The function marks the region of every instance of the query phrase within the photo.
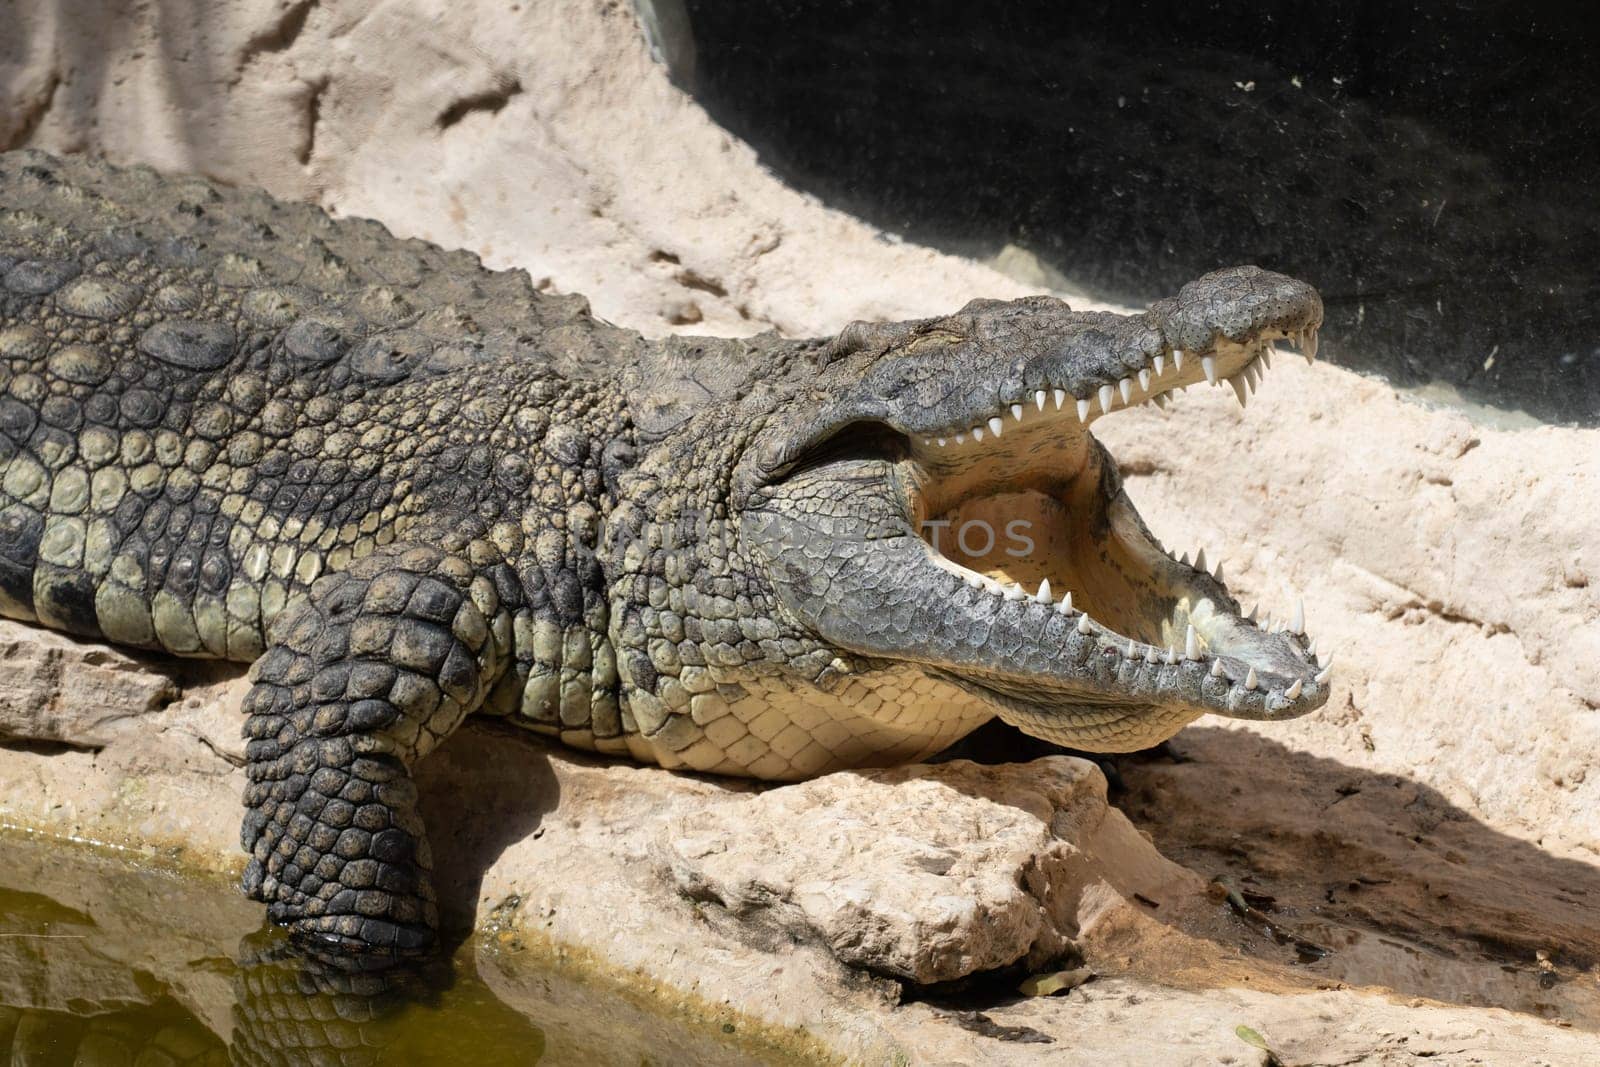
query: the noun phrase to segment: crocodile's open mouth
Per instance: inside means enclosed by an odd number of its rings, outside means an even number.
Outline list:
[[[1323,309],[1314,289],[1290,279],[1247,266],[1207,275],[1138,317],[1075,312],[1048,298],[976,303],[952,318],[840,335],[837,378],[854,382],[811,418],[757,450],[743,536],[768,557],[773,584],[789,614],[834,647],[876,661],[909,664],[962,689],[1029,733],[1081,748],[1122,751],[1155,743],[1205,712],[1262,720],[1294,717],[1325,703],[1330,675],[1306,636],[1300,607],[1280,629],[1246,615],[1204,555],[1171,557],[1148,530],[1123,490],[1114,460],[1088,430],[1094,420],[1140,402],[1165,406],[1174,392],[1199,384],[1231,388],[1244,404],[1270,367],[1275,343],[1286,341],[1313,359]]]
[[[1091,642],[1102,673],[1117,678],[1120,694],[1095,692],[1094,702],[1139,700],[1141,692],[1157,693],[1174,671],[1198,676],[1208,710],[1252,719],[1289,717],[1319,705],[1330,673],[1305,635],[1302,604],[1279,629],[1243,612],[1224,584],[1220,561],[1213,568],[1202,551],[1173,558],[1147,528],[1122,490],[1114,465],[1087,426],[1118,408],[1149,402],[1165,407],[1174,393],[1199,383],[1232,388],[1243,406],[1271,366],[1275,336],[1267,333],[1241,345],[1221,341],[1205,354],[1163,353],[1140,372],[1081,399],[1060,388],[1037,388],[979,424],[911,438],[907,457],[897,468],[910,519],[927,545],[929,562],[961,581],[970,607],[1019,605],[1039,629],[1070,629]],[[1026,675],[975,665],[959,672],[968,682],[1008,701],[1035,705],[1088,696],[1076,676]],[[1310,359],[1316,351],[1315,329],[1291,338]]]

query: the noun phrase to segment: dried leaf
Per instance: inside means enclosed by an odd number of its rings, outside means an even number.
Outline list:
[[[1029,996],[1046,996],[1068,992],[1094,977],[1094,973],[1087,968],[1077,968],[1069,970],[1045,973],[1028,977],[1019,984],[1019,992]]]

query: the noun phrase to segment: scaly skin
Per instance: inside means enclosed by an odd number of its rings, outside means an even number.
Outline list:
[[[997,714],[1042,737],[1109,751],[1155,743],[1205,711],[1263,719],[1302,714],[1326,700],[1326,679],[1298,633],[1265,634],[1247,623],[1220,581],[1160,554],[1121,493],[1114,465],[1074,413],[1076,397],[1115,407],[1117,389],[1181,345],[1192,355],[1138,388],[1149,397],[1193,382],[1207,351],[1225,376],[1240,375],[1273,337],[1314,339],[1322,307],[1308,286],[1248,267],[1211,275],[1138,317],[1074,313],[1058,300],[979,301],[943,320],[849,328],[836,340],[645,339],[594,319],[581,299],[536,293],[523,272],[485,272],[472,255],[393,238],[377,224],[142,170],[14,152],[0,157],[0,614],[132,646],[250,661],[245,889],[297,933],[343,947],[407,952],[428,944],[438,921],[411,768],[469,713],[500,715],[573,745],[679,768],[779,779],[926,757]],[[966,507],[1040,523],[1046,546],[1031,559],[980,560],[930,549],[925,520]],[[1020,398],[1039,401],[1000,441],[936,444]],[[1028,599],[1001,580],[1029,573],[1079,587],[1078,608]],[[1191,657],[1147,662],[1192,624]]]

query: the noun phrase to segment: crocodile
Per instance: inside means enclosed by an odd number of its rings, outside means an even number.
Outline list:
[[[853,323],[833,338],[643,336],[596,318],[583,298],[540,290],[522,270],[488,271],[474,254],[392,236],[382,225],[196,179],[26,151],[0,155],[0,614],[119,645],[252,663],[245,711],[244,890],[302,938],[354,952],[426,952],[438,929],[431,860],[411,770],[470,714],[498,717],[578,748],[689,771],[777,780],[926,758],[996,717],[1039,739],[1094,752],[1153,746],[1203,714],[1280,721],[1323,705],[1330,681],[1297,616],[1286,626],[1258,625],[1201,557],[1172,557],[1142,522],[1091,422],[1202,382],[1229,383],[1244,403],[1281,341],[1314,358],[1323,306],[1312,286],[1251,266],[1212,272],[1135,315],[1075,311],[1055,297],[972,301],[955,314],[899,323]]]

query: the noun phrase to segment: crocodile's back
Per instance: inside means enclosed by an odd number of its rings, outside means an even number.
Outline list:
[[[376,222],[331,219],[316,208],[90,161],[0,154],[0,614],[128,644],[248,660],[261,652],[264,627],[292,593],[325,570],[390,538],[415,481],[408,457],[486,444],[496,427],[455,413],[541,379],[596,376],[616,350],[615,331],[589,316],[583,300],[536,294],[523,272],[487,272],[473,255],[394,238]]]

